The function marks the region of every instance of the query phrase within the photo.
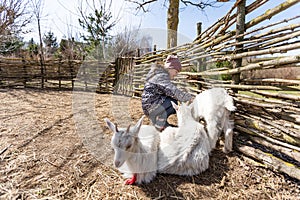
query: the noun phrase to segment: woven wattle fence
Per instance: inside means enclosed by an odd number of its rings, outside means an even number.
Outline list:
[[[233,96],[238,109],[235,113],[235,125],[236,137],[235,144],[236,150],[242,153],[245,157],[259,165],[263,165],[287,174],[292,177],[300,180],[300,50],[300,17],[299,12],[289,18],[258,26],[281,12],[287,12],[295,6],[299,7],[299,1],[295,0],[281,1],[274,1],[273,8],[264,6],[268,1],[257,0],[249,5],[243,5],[244,1],[238,1],[230,11],[221,19],[202,33],[191,43],[164,50],[152,52],[135,59],[132,83],[132,94],[137,97],[141,95],[146,75],[153,63],[162,63],[168,54],[177,54],[181,59],[184,69],[174,82],[180,87],[196,95],[203,90],[214,87],[224,87]],[[243,22],[243,13],[247,15],[257,10],[259,8],[260,12],[256,18]],[[240,31],[239,27],[245,28]],[[235,11],[239,10],[238,15]]]

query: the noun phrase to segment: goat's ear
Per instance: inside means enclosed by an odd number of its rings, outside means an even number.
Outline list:
[[[179,106],[172,101],[171,102],[171,103],[173,107],[176,111],[179,109]]]
[[[117,126],[113,123],[107,118],[104,119],[104,120],[106,123],[109,129],[113,132],[117,132]]]
[[[139,133],[143,120],[145,116],[144,114],[138,121],[134,127],[133,130],[133,134],[136,135]]]

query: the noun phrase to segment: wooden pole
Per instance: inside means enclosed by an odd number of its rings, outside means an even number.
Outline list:
[[[136,51],[136,57],[140,57],[140,49],[139,47]]]
[[[245,32],[245,22],[246,4],[246,0],[241,0],[237,6],[237,12],[236,31],[236,36],[241,35]],[[234,74],[232,77],[233,84],[239,84],[240,82],[240,73],[236,73],[238,74]],[[241,58],[233,61],[233,68],[238,68],[242,66],[242,58]],[[240,44],[235,46],[237,54],[242,52],[243,44]],[[236,38],[236,42],[238,43],[242,41],[243,40],[243,36],[241,36]]]
[[[202,62],[203,58],[199,58],[201,59],[197,59],[197,72],[199,72],[203,70],[204,72],[206,69],[205,65],[204,67],[205,63],[206,62]],[[200,35],[202,32],[202,22],[198,22],[197,25],[197,36],[201,36]],[[199,91],[202,90],[202,85],[201,83],[197,83],[197,88]],[[201,76],[197,76],[197,81],[203,81],[202,77]]]
[[[61,89],[61,81],[62,77],[61,70],[62,60],[62,56],[59,56],[59,61],[58,70],[59,84],[59,89]]]
[[[26,62],[24,57],[22,56],[23,70],[23,78],[24,76],[23,80],[23,84],[26,89],[27,76],[28,78],[26,67]]]
[[[202,22],[198,22],[197,25],[197,36],[199,36],[201,34],[202,30]]]

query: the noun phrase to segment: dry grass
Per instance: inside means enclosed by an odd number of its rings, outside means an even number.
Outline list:
[[[123,184],[124,180],[117,170],[112,165],[112,153],[109,149],[101,155],[97,152],[91,152],[91,147],[86,144],[76,132],[78,128],[75,123],[74,116],[83,114],[72,112],[72,92],[58,92],[30,90],[2,90],[0,94],[1,101],[0,132],[0,199],[300,199],[299,182],[288,178],[283,175],[268,170],[261,166],[251,164],[247,159],[235,152],[225,156],[218,148],[212,152],[209,169],[200,175],[187,177],[159,174],[151,184],[137,186],[128,186]],[[109,147],[110,132],[104,125],[103,118],[108,117],[121,123],[123,118],[130,119],[135,122],[142,114],[140,102],[138,99],[129,99],[129,110],[130,116],[121,108],[126,100],[122,98],[119,102],[111,96],[96,94],[95,99],[95,104],[97,124],[91,124],[90,130],[97,130],[97,126],[102,127],[104,132],[101,136],[97,131],[93,131],[95,141],[100,136]],[[119,105],[120,109],[112,110],[112,105]]]

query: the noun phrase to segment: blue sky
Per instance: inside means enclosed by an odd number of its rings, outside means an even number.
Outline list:
[[[136,12],[133,4],[126,3],[122,0],[113,0],[113,16],[119,18],[119,22],[113,32],[121,32],[125,26],[133,28],[140,25],[142,29],[149,29],[154,31],[166,31],[166,21],[167,9],[163,6],[164,0],[160,0],[150,5],[149,12],[145,13],[140,12],[136,15],[134,15]],[[80,31],[80,28],[78,24],[78,17],[77,10],[80,0],[76,1],[62,0],[44,0],[45,4],[44,5],[42,21],[42,32],[46,32],[50,30],[59,38],[62,38],[65,34],[67,37],[70,33],[74,34]],[[213,23],[219,18],[226,14],[234,2],[231,2],[222,4],[218,4],[218,6],[222,5],[216,13],[214,9],[208,9],[207,13],[214,13],[209,15],[198,9],[190,7],[182,8],[180,11],[179,34],[183,35],[191,40],[196,37],[196,24],[199,20],[203,22],[203,28],[207,27]],[[24,36],[26,38],[37,37],[37,33],[32,33]],[[36,24],[31,24],[35,28]]]
[[[112,11],[114,17],[118,17],[119,20],[117,25],[114,29],[113,33],[122,32],[125,26],[133,28],[140,26],[141,31],[154,36],[154,43],[163,48],[166,42],[166,22],[167,10],[163,4],[165,0],[159,0],[151,5],[149,8],[150,12],[146,13],[139,13],[138,15],[134,15],[135,11],[133,5],[126,3],[122,0],[113,0]],[[71,35],[77,37],[81,31],[78,23],[78,14],[77,9],[81,0],[76,0],[72,1],[66,0],[44,0],[45,3],[43,11],[42,24],[42,32],[44,33],[51,30],[58,39]],[[234,4],[235,0],[230,0],[228,3],[216,3],[217,8],[207,8],[204,12],[194,7],[187,7],[181,6],[180,13],[180,18],[178,31],[179,35],[179,44],[192,41],[196,36],[196,22],[202,22],[202,30],[204,30],[210,26],[227,13]],[[300,13],[300,2],[298,4],[286,11],[263,23],[265,24],[280,20]],[[246,18],[247,21],[271,8],[285,1],[283,0],[271,0],[266,4],[262,8],[258,9]],[[25,39],[28,40],[32,37],[37,41],[37,33],[26,34]],[[249,4],[255,0],[247,0],[247,4]],[[32,24],[32,26],[36,26],[36,24]]]

